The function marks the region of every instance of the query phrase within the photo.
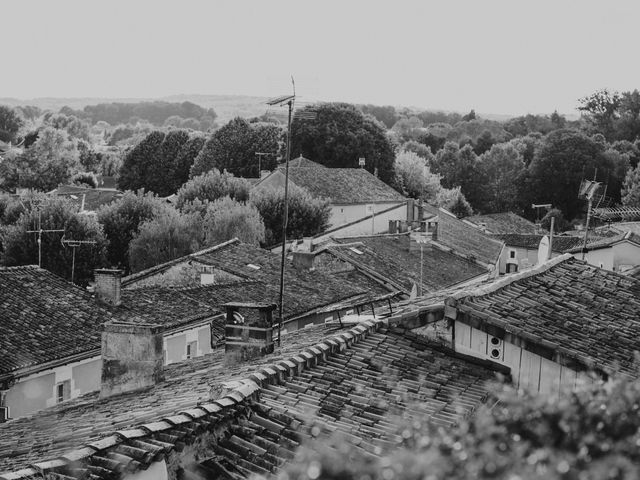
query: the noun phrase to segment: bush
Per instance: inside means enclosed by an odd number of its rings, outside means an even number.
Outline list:
[[[265,227],[261,217],[255,206],[235,201],[228,196],[213,202],[208,206],[204,220],[204,227],[205,245],[210,246],[218,244],[236,237],[244,243],[258,245],[265,241]]]

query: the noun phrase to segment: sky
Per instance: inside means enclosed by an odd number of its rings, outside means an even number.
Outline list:
[[[293,75],[299,99],[418,107],[426,109],[516,115],[554,112],[574,115],[579,99],[601,88],[626,92],[640,87],[637,20],[640,16],[640,2],[576,0],[386,0],[294,0],[152,0],[54,0],[2,0],[0,38],[4,58],[0,67],[0,96],[26,99],[45,97],[153,98],[176,94],[213,94],[275,96],[290,93]]]

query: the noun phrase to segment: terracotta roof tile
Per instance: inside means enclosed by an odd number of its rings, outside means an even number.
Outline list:
[[[537,233],[538,229],[534,223],[512,212],[504,212],[466,217],[465,220],[469,221],[477,225],[490,234],[533,234]]]

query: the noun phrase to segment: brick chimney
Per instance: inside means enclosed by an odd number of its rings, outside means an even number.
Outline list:
[[[274,352],[273,331],[273,312],[276,308],[276,304],[256,303],[228,303],[224,305],[226,312],[225,335],[225,364],[230,365],[264,356]]]
[[[113,322],[106,322],[102,335],[102,368],[100,397],[103,398],[140,389],[151,386],[163,380],[163,333],[164,327],[156,324]]]
[[[121,303],[121,278],[123,271],[116,269],[97,269],[94,271],[95,281],[95,291],[97,300],[102,303],[112,306],[119,306]]]

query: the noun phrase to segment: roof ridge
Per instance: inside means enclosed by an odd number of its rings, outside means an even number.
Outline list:
[[[23,270],[45,270],[47,269],[43,269],[37,265],[33,265],[29,264],[31,265],[27,265],[5,266],[0,266],[0,271],[4,271]]]
[[[166,267],[168,267],[185,260],[185,259],[192,258],[215,251],[236,243],[240,243],[240,240],[236,236],[234,238],[213,246],[194,252],[145,269],[122,278],[122,285],[126,285],[144,277],[149,274]]]
[[[470,290],[464,290],[455,293],[449,298],[456,300],[469,297],[474,297],[487,295],[521,280],[543,273],[559,264],[574,258],[571,254],[567,253],[553,258],[543,263],[517,273],[512,274],[496,281],[487,286],[474,288]]]

